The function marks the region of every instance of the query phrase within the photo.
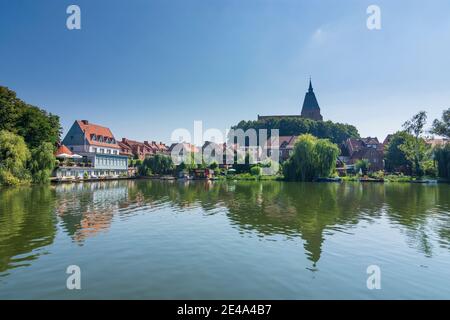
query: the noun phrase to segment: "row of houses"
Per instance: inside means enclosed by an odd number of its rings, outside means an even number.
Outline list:
[[[209,141],[205,142],[203,146],[199,147],[189,143],[173,143],[170,147],[161,142],[151,141],[145,141],[141,142],[125,138],[118,141],[109,128],[91,123],[86,120],[76,120],[64,138],[56,153],[59,164],[55,172],[55,176],[60,179],[69,178],[87,178],[128,176],[134,174],[134,168],[129,168],[129,159],[138,159],[143,160],[150,156],[158,154],[183,156],[189,153],[199,154],[209,148],[207,153],[214,157],[214,152],[219,149],[224,156],[223,163],[229,163],[226,158],[228,150],[234,151],[230,154],[239,153],[245,154],[249,150],[236,144],[227,145],[226,143],[217,144]],[[337,161],[339,170],[352,170],[358,160],[365,159],[369,161],[371,171],[384,170],[384,151],[393,135],[388,135],[382,143],[375,137],[359,138],[350,138],[340,145],[341,153]],[[280,161],[286,161],[292,153],[298,136],[278,136],[278,144],[274,138],[270,138],[264,143],[269,153],[278,152]],[[433,145],[444,144],[448,141],[436,139],[427,141]]]
[[[134,175],[134,168],[129,168],[129,159],[138,159],[142,160],[151,155],[160,154],[169,154],[169,148],[162,142],[148,141],[140,142],[124,138],[118,142],[109,128],[97,124],[91,123],[87,120],[77,120],[71,127],[62,141],[56,152],[56,158],[60,161],[53,175],[59,179],[88,178],[116,177]]]

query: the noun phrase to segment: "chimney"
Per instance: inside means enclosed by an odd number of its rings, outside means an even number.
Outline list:
[[[88,120],[81,120],[81,121],[84,125],[88,125],[89,124]]]
[[[126,138],[122,138],[122,143],[126,143]]]
[[[144,141],[145,146],[146,145],[149,145],[148,141]]]

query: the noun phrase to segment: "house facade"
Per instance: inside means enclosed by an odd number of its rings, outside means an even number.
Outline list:
[[[368,137],[366,138],[350,138],[345,141],[341,149],[342,153],[340,160],[344,162],[350,168],[354,166],[358,160],[367,159],[370,165],[368,170],[373,172],[375,171],[384,170],[384,146],[380,143],[376,137]]]
[[[269,155],[270,157],[273,152],[278,152],[280,161],[283,162],[287,160],[293,152],[294,147],[297,140],[298,136],[294,135],[290,136],[279,136],[278,139],[278,143],[276,142],[276,138],[272,137],[268,139],[267,144],[267,150],[269,150]]]
[[[56,171],[56,177],[82,177],[86,175],[90,177],[100,177],[126,175],[128,166],[128,157],[120,154],[121,149],[110,129],[99,125],[90,123],[86,120],[76,120],[61,143],[73,154],[79,155],[81,159],[61,164]]]

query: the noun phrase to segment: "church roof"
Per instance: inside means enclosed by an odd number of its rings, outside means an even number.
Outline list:
[[[308,92],[306,93],[305,98],[303,104],[301,115],[303,117],[315,120],[321,120],[323,119],[320,113],[320,108],[314,92],[313,89],[311,79],[310,79]]]
[[[311,80],[310,80],[308,92],[306,93],[305,98],[303,104],[303,109],[320,109],[319,106],[318,102],[314,93],[312,85]]]

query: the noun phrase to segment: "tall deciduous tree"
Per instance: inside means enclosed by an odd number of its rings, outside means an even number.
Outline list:
[[[415,115],[409,120],[403,124],[405,131],[413,135],[415,140],[409,141],[402,145],[402,149],[405,153],[409,159],[411,159],[414,164],[415,173],[418,177],[423,175],[423,171],[421,163],[425,154],[426,150],[423,139],[419,138],[423,133],[427,118],[427,115],[425,111],[421,111]]]
[[[410,161],[405,153],[401,148],[402,145],[406,143],[409,139],[411,142],[414,138],[412,135],[404,131],[399,131],[392,136],[388,145],[385,150],[385,158],[386,170],[390,172],[399,171],[407,174],[411,174],[411,168],[413,167],[413,163]]]
[[[317,178],[322,177],[329,177],[335,169],[337,158],[339,154],[339,149],[337,145],[325,139],[319,139],[309,134],[299,136],[294,148],[293,153],[283,166],[283,171],[284,175],[287,180],[306,181],[312,181]]]
[[[442,117],[441,120],[437,119],[434,120],[432,128],[431,133],[439,135],[448,138],[450,138],[450,108],[447,108],[449,109],[443,111]]]

